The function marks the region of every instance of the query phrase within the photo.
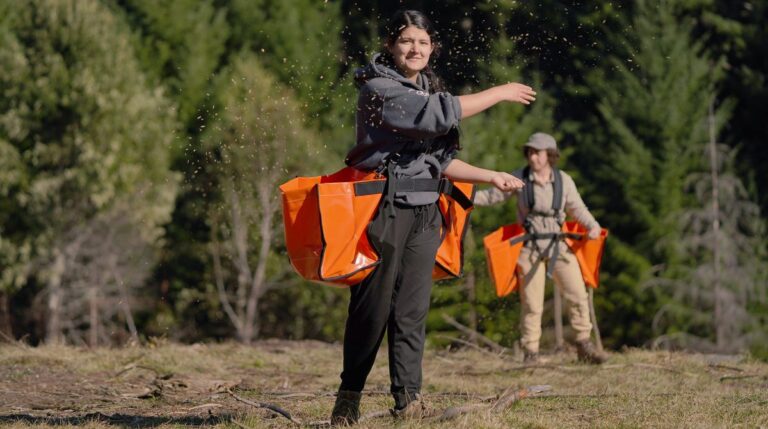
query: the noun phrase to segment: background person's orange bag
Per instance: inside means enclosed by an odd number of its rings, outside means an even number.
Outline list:
[[[587,237],[587,230],[580,224],[573,221],[564,223],[563,228],[564,233],[573,233],[581,235],[581,239],[574,239],[568,236],[565,239],[567,244],[577,257],[583,278],[586,285],[596,289],[599,285],[599,273],[606,239],[608,235],[608,230],[603,227],[599,237],[590,241]]]
[[[519,285],[519,281],[517,273],[517,263],[521,249],[525,241],[531,237],[520,224],[504,225],[484,238],[484,244],[490,277],[494,283],[498,297],[503,297],[515,291]],[[577,258],[585,284],[596,289],[599,284],[599,272],[606,238],[609,232],[603,228],[599,238],[592,240],[586,239],[587,231],[583,226],[573,221],[564,222],[562,230],[566,242]],[[580,239],[573,238],[579,234]]]
[[[377,177],[375,173],[368,173],[347,167],[331,175],[324,176],[295,178],[281,185],[286,244],[291,264],[303,278],[335,286],[345,287],[359,283],[379,264],[379,256],[367,238],[367,227],[375,215],[382,197],[385,179]],[[445,222],[441,231],[444,238],[438,253],[433,274],[433,280],[461,276],[463,266],[463,237],[468,224],[473,188],[471,184],[446,182],[449,189],[440,193],[439,206]]]
[[[500,227],[492,233],[484,237],[484,246],[486,253],[486,258],[490,276],[495,286],[498,297],[503,297],[511,293],[517,289],[518,285],[518,278],[516,270],[518,260],[521,249],[524,244],[525,229],[520,224],[513,224]]]

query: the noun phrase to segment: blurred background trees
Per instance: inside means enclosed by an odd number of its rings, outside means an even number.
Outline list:
[[[70,341],[97,344],[124,329],[109,329],[117,316],[135,334],[129,290],[142,286],[155,261],[152,252],[163,236],[163,226],[169,220],[178,183],[178,173],[170,170],[170,149],[175,137],[176,109],[159,88],[149,85],[134,55],[129,28],[98,1],[52,1],[4,2],[2,101],[2,146],[9,169],[3,187],[4,206],[2,221],[4,291],[26,288],[25,294],[35,295],[25,313],[13,308],[23,319],[43,316],[39,336],[50,342]]]
[[[726,351],[758,347],[767,325],[765,224],[768,201],[765,142],[768,135],[766,4],[717,0],[586,4],[552,0],[530,2],[239,0],[21,0],[0,0],[0,330],[7,338],[112,345],[159,335],[183,342],[235,338],[245,343],[261,337],[341,339],[348,292],[304,283],[291,271],[284,249],[277,184],[293,176],[327,174],[343,167],[343,155],[354,142],[355,89],[350,74],[380,47],[380,27],[400,6],[423,10],[435,20],[443,47],[435,66],[455,94],[509,81],[523,81],[535,86],[540,96],[532,107],[502,105],[462,123],[463,159],[490,168],[512,170],[524,164],[520,146],[530,133],[540,130],[555,134],[563,150],[560,166],[572,174],[592,212],[611,233],[604,261],[601,287],[595,297],[604,342],[610,347],[652,345]],[[429,324],[433,342],[442,343],[451,329],[440,315],[446,313],[506,346],[517,340],[517,296],[497,300],[487,274],[481,237],[515,218],[513,202],[475,211],[467,245],[467,277],[435,287]]]

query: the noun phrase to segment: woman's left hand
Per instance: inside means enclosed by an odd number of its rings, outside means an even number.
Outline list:
[[[589,231],[587,235],[588,239],[593,240],[599,238],[601,234],[601,228],[598,226],[596,226],[589,230]]]
[[[509,192],[515,190],[522,189],[524,185],[523,181],[512,175],[508,173],[502,172],[495,172],[491,178],[490,183],[500,190],[504,192]]]

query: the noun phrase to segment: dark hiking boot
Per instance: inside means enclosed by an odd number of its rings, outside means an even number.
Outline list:
[[[524,351],[523,364],[526,365],[536,365],[541,363],[540,357],[538,352],[536,352]]]
[[[592,343],[588,340],[576,342],[577,355],[579,361],[592,364],[600,364],[604,363],[607,359],[607,355],[605,353],[598,351]]]
[[[360,408],[361,392],[347,391],[339,391],[337,394],[335,404],[331,416],[331,426],[348,426],[357,423],[360,417]]]
[[[436,414],[436,410],[426,404],[421,394],[416,393],[413,399],[403,408],[395,408],[390,410],[391,414],[397,419],[412,420],[419,420],[433,416]]]

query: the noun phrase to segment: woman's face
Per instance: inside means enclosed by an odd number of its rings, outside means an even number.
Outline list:
[[[544,171],[549,165],[548,155],[546,150],[537,150],[532,148],[527,150],[527,157],[528,163],[531,169],[536,172]]]
[[[395,64],[408,79],[415,79],[419,72],[427,66],[431,54],[434,48],[430,37],[426,31],[414,26],[408,26],[401,31],[399,36],[393,45],[388,46],[388,49],[394,59]]]

